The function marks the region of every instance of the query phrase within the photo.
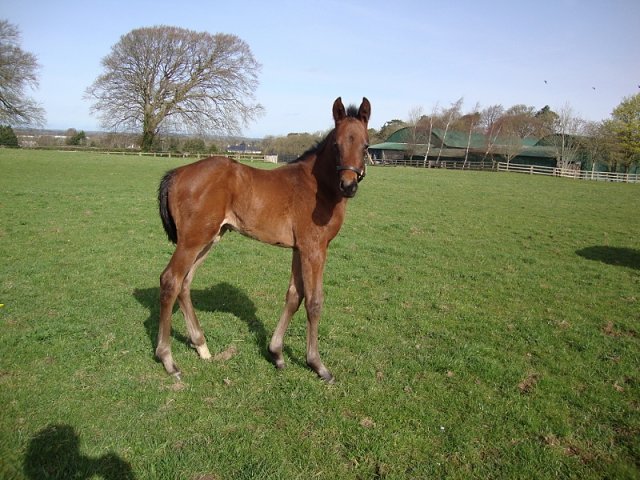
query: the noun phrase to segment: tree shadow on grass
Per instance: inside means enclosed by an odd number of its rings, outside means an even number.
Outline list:
[[[627,267],[640,270],[640,250],[630,248],[603,246],[591,246],[576,251],[577,255],[590,260],[599,261],[610,265]]]
[[[191,290],[192,301],[195,311],[223,312],[232,314],[247,324],[249,330],[255,337],[257,347],[264,358],[270,362],[272,360],[267,348],[268,344],[268,335],[263,323],[256,316],[256,306],[243,291],[228,283],[224,282],[203,290]],[[136,289],[133,294],[140,304],[149,309],[150,315],[144,323],[153,351],[155,351],[158,331],[158,323],[160,310],[159,299],[159,287],[143,289]],[[190,343],[189,339],[172,328],[171,335],[175,340],[186,344]],[[291,356],[290,350],[285,346],[286,353]],[[215,332],[210,332],[211,338],[215,338]],[[212,353],[218,350],[210,345]],[[176,306],[174,312],[180,309]],[[183,319],[173,318],[174,321]],[[205,337],[207,333],[205,328]]]
[[[97,458],[93,458],[82,455],[79,449],[80,439],[73,427],[61,423],[48,426],[39,432],[30,440],[24,460],[24,473],[29,480],[42,480],[46,479],[57,480],[98,478],[106,480],[131,480],[135,478],[130,464],[112,452]]]

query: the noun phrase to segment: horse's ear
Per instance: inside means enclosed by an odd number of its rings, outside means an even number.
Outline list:
[[[342,102],[341,97],[338,97],[335,101],[333,105],[333,117],[336,124],[340,121],[344,119],[346,117],[346,113],[345,108]]]
[[[363,100],[359,108],[358,114],[358,118],[359,118],[364,122],[362,123],[368,124],[369,118],[370,120],[371,110],[371,106],[369,100],[365,97],[363,97]]]

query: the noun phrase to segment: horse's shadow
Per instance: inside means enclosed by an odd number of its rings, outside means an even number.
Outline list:
[[[231,284],[224,282],[202,290],[191,290],[192,302],[196,311],[221,312],[230,313],[247,324],[249,331],[254,335],[256,344],[262,356],[271,363],[271,357],[268,351],[268,334],[263,323],[256,316],[257,307],[244,292]],[[141,289],[135,289],[133,293],[138,302],[149,310],[149,316],[144,323],[151,345],[152,351],[155,349],[158,331],[158,323],[160,311],[159,298],[159,287]],[[189,338],[172,328],[171,335],[178,342],[190,344]],[[291,351],[285,346],[285,352],[291,357]],[[179,309],[176,304],[174,312]],[[217,349],[213,347],[212,352]]]
[[[638,270],[640,269],[640,250],[630,248],[603,246],[591,246],[576,251],[576,254],[587,259],[597,261],[611,265],[626,267]]]
[[[48,425],[30,440],[24,460],[24,473],[29,480],[43,480],[47,479],[56,480],[100,478],[106,480],[131,480],[135,478],[130,464],[115,454],[109,453],[97,458],[85,456],[80,451],[80,437],[73,427],[62,424]]]

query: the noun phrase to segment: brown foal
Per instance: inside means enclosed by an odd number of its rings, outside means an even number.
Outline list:
[[[172,309],[177,298],[185,319],[190,340],[201,358],[208,360],[211,356],[191,301],[190,288],[196,270],[225,232],[232,230],[266,243],[293,249],[291,276],[284,309],[270,342],[268,349],[277,368],[284,368],[283,339],[291,319],[304,299],[307,316],[306,362],[324,381],[333,382],[333,376],[323,363],[318,350],[318,328],[323,302],[323,273],[329,244],[339,231],[344,221],[347,200],[356,194],[358,184],[365,176],[365,157],[368,146],[368,124],[371,108],[369,101],[364,97],[359,108],[351,107],[346,111],[339,97],[333,104],[334,129],[315,147],[290,164],[271,170],[256,169],[223,157],[212,157],[169,171],[162,179],[159,190],[160,215],[167,235],[176,246],[175,252],[160,277],[160,316],[156,355],[168,373],[180,377],[180,372],[172,357],[170,342]]]

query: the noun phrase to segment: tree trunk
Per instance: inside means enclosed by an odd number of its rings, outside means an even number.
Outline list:
[[[467,165],[469,152],[471,139],[472,130],[474,125],[473,122],[470,122],[470,125],[468,134],[468,138],[465,155],[463,166],[463,170]]]
[[[156,135],[156,129],[154,123],[148,114],[145,114],[143,125],[143,131],[141,143],[141,150],[144,152],[150,152]]]
[[[433,114],[430,119],[429,130],[427,138],[427,144],[426,151],[424,156],[423,167],[426,167],[428,163],[428,156],[430,152],[430,146],[432,134],[433,126]]]
[[[445,127],[444,133],[441,144],[436,161],[436,165],[440,167],[440,159],[442,150],[445,146],[446,137],[450,123],[451,123],[449,119]]]
[[[155,137],[155,133],[150,131],[145,131],[143,132],[141,144],[141,149],[143,152],[147,152],[151,151],[152,147]]]

